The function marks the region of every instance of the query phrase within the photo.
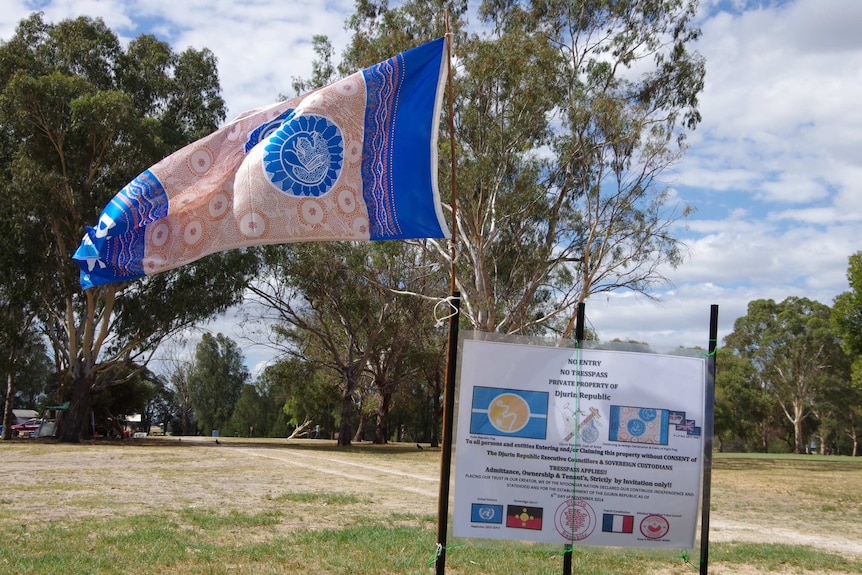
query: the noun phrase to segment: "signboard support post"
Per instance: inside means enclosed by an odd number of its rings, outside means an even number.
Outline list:
[[[705,414],[703,426],[704,443],[703,448],[703,476],[701,528],[700,561],[699,571],[700,575],[708,575],[709,525],[711,494],[711,481],[714,435],[715,385],[716,356],[718,321],[718,305],[713,304],[711,308],[710,319],[705,398]]]
[[[460,292],[453,290],[451,301],[453,308],[449,321],[448,350],[446,376],[444,396],[443,427],[441,445],[441,475],[438,499],[438,513],[437,546],[435,567],[437,575],[443,575],[445,571],[445,566],[448,520],[448,512],[454,421],[455,392],[460,304]]]
[[[577,348],[580,348],[584,339],[585,330],[584,326],[585,320],[585,303],[579,301],[577,311],[577,318],[575,330]],[[572,575],[572,558],[573,546],[569,544],[564,545],[563,568],[563,575]]]

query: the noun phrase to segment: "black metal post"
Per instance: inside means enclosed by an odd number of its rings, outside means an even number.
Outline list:
[[[449,319],[446,379],[444,395],[443,427],[441,445],[441,473],[438,500],[437,552],[435,566],[437,575],[443,575],[445,571],[445,563],[448,523],[450,481],[454,420],[455,391],[458,341],[458,329],[460,309],[460,292],[453,290],[451,300],[453,311]]]
[[[585,337],[585,302],[579,302],[577,312],[577,318],[575,330],[576,343],[579,350]],[[563,575],[571,575],[572,571],[572,560],[573,546],[567,543],[564,547],[563,570]]]
[[[705,398],[705,416],[703,426],[704,442],[703,465],[703,480],[700,556],[700,564],[699,571],[700,575],[708,575],[709,527],[711,496],[711,482],[714,436],[715,385],[716,358],[718,323],[718,305],[711,305]]]

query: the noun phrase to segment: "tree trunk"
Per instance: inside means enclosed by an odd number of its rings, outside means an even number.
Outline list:
[[[794,428],[795,450],[795,454],[802,454],[806,453],[804,442],[803,433],[803,418],[797,415],[794,419]]]
[[[387,386],[378,387],[380,398],[379,402],[376,415],[374,444],[384,444],[388,443],[389,435],[389,414],[391,407],[391,402],[392,392],[387,389]]]
[[[348,389],[344,392],[342,396],[340,420],[339,428],[338,445],[343,446],[347,446],[351,445],[350,419],[353,411],[353,403],[351,395],[352,390],[348,384]]]
[[[851,455],[856,456],[862,455],[859,449],[860,445],[859,444],[859,439],[858,430],[856,426],[851,426],[851,436],[853,444]]]
[[[60,428],[58,432],[58,438],[61,442],[78,443],[83,436],[91,436],[91,432],[88,428],[94,378],[90,370],[81,369],[87,373],[83,375],[76,373],[73,380],[73,392],[68,411],[64,415],[60,423]]]
[[[439,443],[440,439],[439,432],[441,428],[441,423],[443,407],[441,404],[441,398],[444,392],[441,376],[441,370],[437,369],[435,373],[433,391],[431,410],[431,426],[430,447],[436,448],[440,446]]]
[[[5,399],[5,406],[2,421],[3,430],[2,433],[2,440],[7,440],[11,439],[12,412],[14,396],[14,378],[10,367],[10,371],[7,375],[7,389]]]
[[[355,434],[354,433],[353,441],[357,442],[361,442],[363,439],[363,434],[366,423],[367,425],[368,418],[366,414],[362,411],[360,411],[359,421],[357,427]]]

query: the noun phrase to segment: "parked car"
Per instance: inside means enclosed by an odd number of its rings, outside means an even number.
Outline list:
[[[24,433],[34,432],[38,430],[42,424],[43,420],[38,418],[35,418],[27,420],[21,424],[17,424],[10,426],[11,430],[19,434]]]

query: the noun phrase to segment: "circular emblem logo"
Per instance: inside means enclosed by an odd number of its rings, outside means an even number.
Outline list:
[[[650,408],[641,408],[639,412],[639,418],[643,421],[648,423],[654,421],[657,416],[657,410]]]
[[[479,514],[480,518],[486,521],[489,521],[495,518],[496,513],[494,508],[490,506],[482,506],[479,510]]]
[[[504,393],[497,396],[491,403],[488,409],[488,416],[491,423],[498,430],[505,433],[516,433],[525,427],[529,421],[530,417],[530,411],[529,406],[525,400],[520,396],[512,393]]]
[[[268,142],[264,146],[263,160],[265,171],[272,185],[282,192],[296,196],[319,196],[329,191],[340,175],[344,158],[344,144],[342,134],[338,126],[325,117],[312,115],[289,118],[269,136]]]
[[[282,122],[294,112],[294,108],[289,108],[274,118],[260,125],[249,133],[244,149],[246,154],[259,143],[269,137],[277,128],[281,126]],[[240,124],[236,124],[238,127]]]
[[[599,436],[599,431],[591,420],[587,427],[584,428],[580,436],[583,441],[587,443],[592,443],[596,441]]]
[[[580,541],[590,536],[593,532],[597,524],[595,510],[586,502],[579,499],[575,500],[569,499],[558,506],[555,515],[555,526],[558,533],[568,541]]]
[[[627,424],[627,430],[631,435],[635,437],[639,437],[645,433],[646,429],[646,424],[642,420],[638,419],[630,419]]]
[[[641,521],[640,528],[641,534],[650,539],[659,539],[665,536],[669,530],[669,523],[667,519],[660,515],[648,515]]]

